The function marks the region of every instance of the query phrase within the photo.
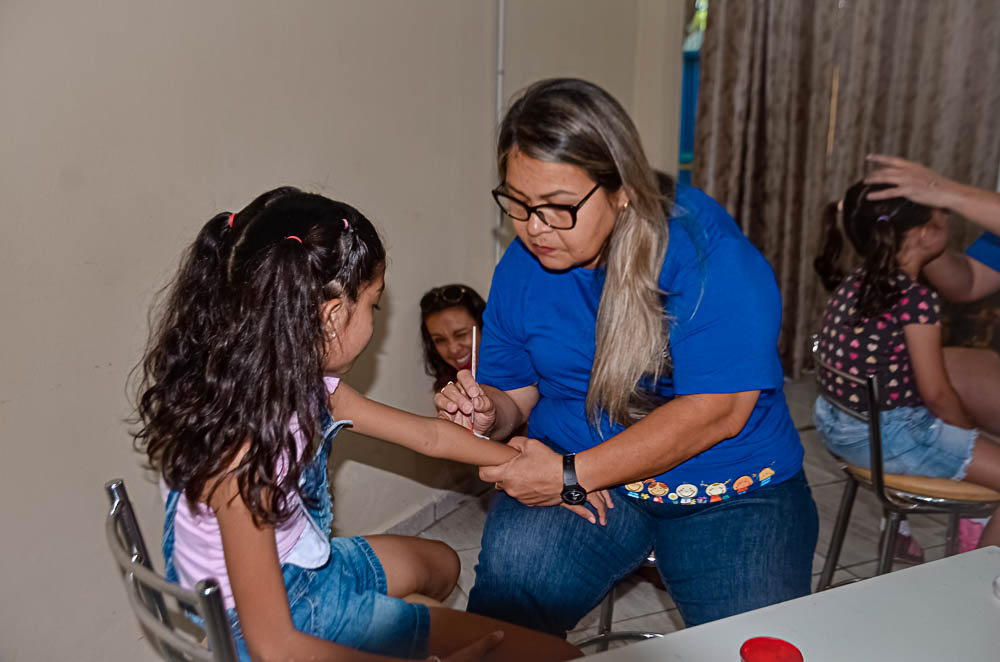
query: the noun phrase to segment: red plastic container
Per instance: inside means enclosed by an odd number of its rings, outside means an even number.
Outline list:
[[[779,638],[769,637],[754,637],[744,642],[740,648],[741,662],[804,662],[804,658],[798,648],[792,644]]]

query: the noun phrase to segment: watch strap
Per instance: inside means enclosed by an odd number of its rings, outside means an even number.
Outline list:
[[[578,483],[575,467],[575,453],[563,455],[563,488],[579,484]]]

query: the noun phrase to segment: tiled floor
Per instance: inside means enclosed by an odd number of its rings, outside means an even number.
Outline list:
[[[811,412],[816,393],[812,379],[808,377],[799,382],[787,383],[785,389],[790,409],[805,448],[805,470],[819,511],[820,523],[819,539],[813,565],[813,586],[823,565],[845,480],[841,471],[825,450],[812,424]],[[445,541],[458,551],[463,565],[458,586],[446,603],[457,609],[465,608],[474,579],[474,569],[479,551],[480,536],[485,518],[487,495],[480,498],[470,497],[466,503],[422,532],[421,536]],[[620,583],[616,590],[614,629],[668,632],[683,628],[683,623],[669,595],[648,582],[632,577]],[[874,496],[862,488],[858,493],[834,582],[872,577],[875,570],[881,511]],[[914,536],[924,548],[927,560],[941,558],[944,550],[945,520],[940,516],[910,516],[909,521]],[[583,619],[569,637],[570,641],[578,642],[596,633],[598,608]]]

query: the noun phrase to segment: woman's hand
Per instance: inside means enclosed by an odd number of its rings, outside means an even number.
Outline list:
[[[466,427],[481,435],[488,436],[494,426],[496,419],[496,408],[491,399],[473,378],[470,370],[460,370],[456,378],[457,382],[450,382],[434,396],[434,403],[439,417]]]
[[[866,197],[870,200],[882,200],[897,197],[903,197],[923,205],[942,208],[951,208],[958,184],[945,178],[926,167],[918,163],[891,156],[874,154],[867,157],[868,162],[874,164],[878,167],[864,179],[865,184],[888,184],[889,188],[868,193]]]
[[[480,468],[480,479],[494,483],[509,495],[528,506],[547,506],[560,505],[593,523],[606,524],[606,510],[614,507],[610,494],[606,489],[588,493],[587,500],[596,512],[597,516],[583,505],[571,506],[562,502],[562,457],[537,440],[524,437],[514,437],[508,445],[521,451],[520,455],[501,465]]]

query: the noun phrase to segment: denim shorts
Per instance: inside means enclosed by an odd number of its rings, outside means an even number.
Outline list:
[[[325,565],[313,570],[284,563],[282,570],[294,625],[299,631],[358,650],[395,657],[420,659],[426,657],[430,621],[427,607],[387,596],[386,576],[381,564],[368,542],[363,537],[331,538],[331,557]],[[229,609],[228,613],[240,660],[249,662],[250,658],[235,609]]]
[[[912,475],[959,480],[964,479],[978,434],[978,430],[960,428],[943,422],[925,407],[900,407],[881,412],[880,419],[881,423],[884,470],[889,473]],[[839,410],[820,396],[814,406],[814,421],[829,450],[846,462],[870,469],[869,431],[868,425]]]

